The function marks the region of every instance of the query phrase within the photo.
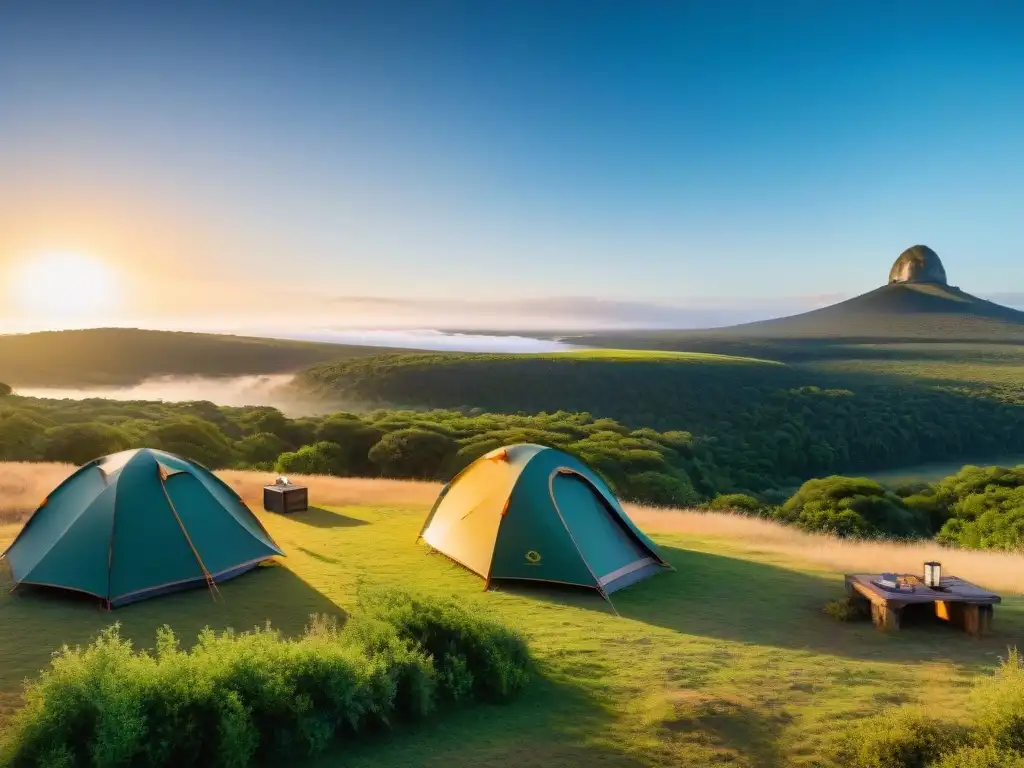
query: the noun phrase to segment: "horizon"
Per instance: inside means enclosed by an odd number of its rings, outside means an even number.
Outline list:
[[[1013,170],[1024,160],[1023,106],[1014,96],[1024,74],[1024,52],[1014,38],[1024,9],[998,4],[969,8],[951,3],[869,4],[841,11],[799,3],[780,9],[748,4],[744,13],[698,4],[666,8],[653,4],[452,3],[433,13],[410,3],[304,5],[179,3],[171,10],[112,3],[43,2],[0,8],[0,165],[10,170],[0,178],[0,333],[102,326],[264,333],[413,329],[539,331],[717,327],[805,312],[879,287],[896,256],[916,242],[932,246],[946,264],[951,283],[984,298],[1024,309],[1024,255],[1015,226],[1019,195]]]

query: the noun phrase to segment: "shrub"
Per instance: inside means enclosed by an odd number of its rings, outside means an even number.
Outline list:
[[[13,388],[9,385],[0,381],[0,397],[5,397],[11,395],[13,392]]]
[[[721,494],[715,497],[709,504],[709,508],[718,511],[734,511],[752,515],[758,514],[764,505],[755,498],[747,494],[737,493],[730,494]]]
[[[967,746],[946,754],[942,759],[932,764],[929,768],[1024,768],[1024,757],[1019,753],[1006,750],[990,744],[983,746]]]
[[[905,707],[866,720],[841,734],[832,749],[834,762],[847,768],[928,768],[945,754],[966,745],[969,738],[969,730],[961,724],[935,719],[917,708]]]
[[[438,668],[440,688],[445,698],[455,701],[473,697],[491,701],[501,701],[512,697],[524,687],[529,677],[529,655],[525,640],[515,631],[468,611],[453,600],[419,599],[397,590],[363,589],[359,595],[359,607],[366,615],[382,620],[396,628],[400,636],[423,648],[430,654]]]
[[[836,599],[828,601],[823,608],[824,613],[840,621],[854,621],[868,617],[867,615],[859,602],[851,598],[847,597],[842,599]]]
[[[284,453],[277,459],[276,468],[277,472],[302,474],[321,475],[338,474],[339,469],[342,465],[343,449],[335,443],[320,442],[315,444],[304,446],[297,451]]]
[[[782,506],[782,518],[806,530],[830,532],[840,536],[862,536],[886,533],[902,536],[919,536],[929,532],[921,513],[907,508],[902,499],[870,479],[832,476],[808,481]]]
[[[244,766],[256,761],[279,763],[317,754],[341,737],[350,738],[431,714],[440,700],[466,702],[474,698],[502,698],[517,692],[525,681],[529,657],[524,643],[513,633],[450,602],[386,592],[341,630],[335,621],[315,615],[302,636],[289,641],[268,626],[243,633],[203,631],[192,651],[183,651],[170,628],[159,630],[154,653],[136,652],[114,624],[86,648],[64,648],[54,656],[52,666],[26,688],[26,706],[14,717],[0,761],[9,766],[168,766],[191,765]]]
[[[1024,658],[1015,648],[1011,648],[992,677],[981,678],[974,692],[971,710],[981,736],[1002,748],[1024,752]]]

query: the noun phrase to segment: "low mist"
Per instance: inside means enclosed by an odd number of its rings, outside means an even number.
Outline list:
[[[81,400],[99,398],[123,401],[154,401],[173,402],[206,401],[225,406],[272,406],[292,417],[323,414],[341,409],[339,405],[303,397],[290,386],[294,377],[290,374],[234,376],[230,377],[172,376],[152,377],[132,386],[116,387],[56,388],[46,387],[16,387],[16,394],[26,397]]]

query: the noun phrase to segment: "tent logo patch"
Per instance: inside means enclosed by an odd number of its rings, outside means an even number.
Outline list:
[[[541,562],[542,558],[539,552],[533,550],[527,551],[525,557],[528,564],[533,565],[537,565]]]

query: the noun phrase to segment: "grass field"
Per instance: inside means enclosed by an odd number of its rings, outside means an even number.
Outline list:
[[[1024,599],[1010,592],[1024,592],[1024,564],[1019,557],[873,543],[842,543],[747,518],[632,508],[633,519],[652,536],[678,571],[657,576],[613,596],[619,617],[594,594],[562,590],[504,588],[484,593],[481,580],[414,542],[426,510],[438,491],[436,485],[318,478],[311,482],[313,510],[287,518],[260,514],[288,557],[221,587],[222,603],[201,590],[152,600],[106,614],[95,603],[29,591],[0,596],[0,708],[8,714],[18,705],[21,680],[37,673],[60,643],[85,643],[114,619],[139,645],[150,645],[157,627],[166,622],[187,639],[204,626],[246,628],[268,620],[288,633],[299,632],[314,611],[344,617],[359,583],[402,585],[429,594],[450,595],[525,632],[539,660],[542,674],[519,701],[507,706],[477,708],[333,754],[316,765],[633,766],[813,766],[831,734],[881,707],[924,701],[948,714],[965,702],[971,677],[991,668],[1024,631]],[[843,571],[886,568],[914,570],[935,554],[949,571],[1003,591],[1005,603],[996,609],[995,635],[979,640],[942,625],[917,626],[888,637],[864,623],[840,624],[821,613],[824,601],[842,594]],[[0,512],[14,521],[71,468],[52,465],[3,465]],[[253,503],[264,476],[225,472],[224,476]],[[0,546],[16,535],[17,521],[0,526]]]
[[[711,353],[632,349],[589,349],[545,354],[537,356],[552,359],[572,359],[628,362],[633,361],[659,361],[673,363],[746,363],[778,365],[778,362],[756,358]]]

